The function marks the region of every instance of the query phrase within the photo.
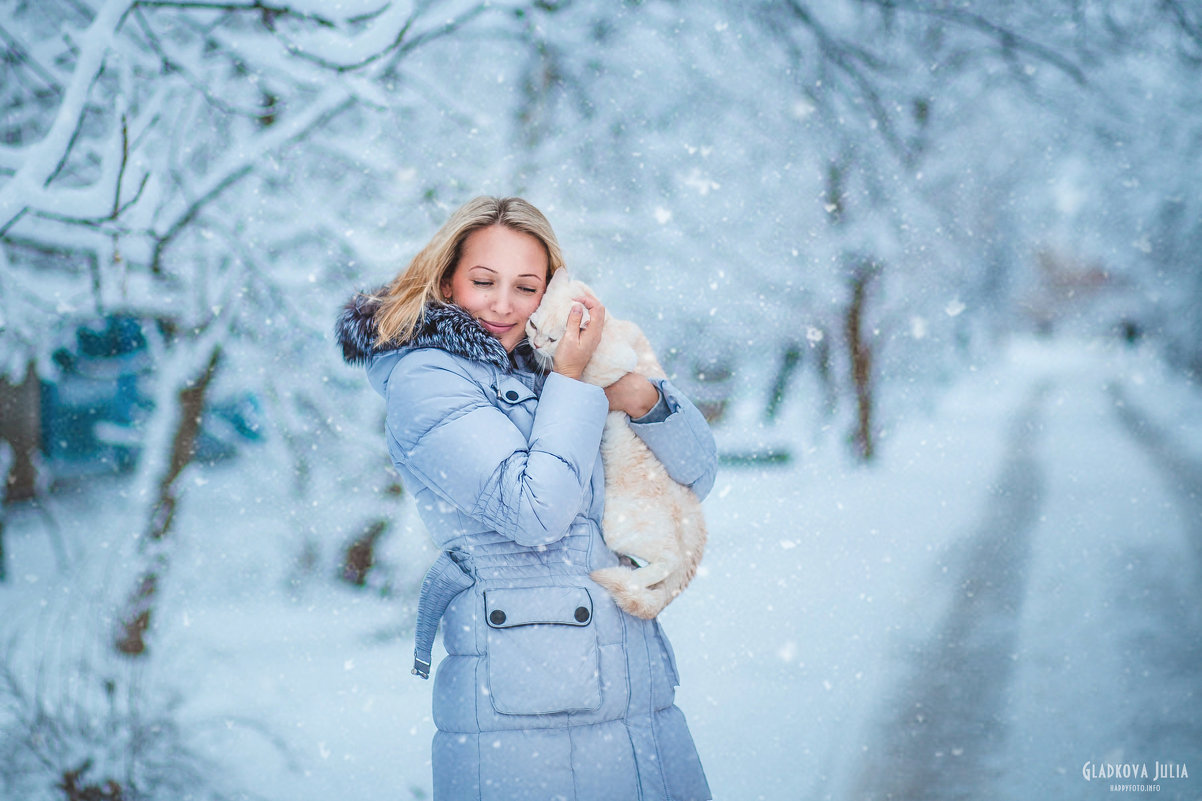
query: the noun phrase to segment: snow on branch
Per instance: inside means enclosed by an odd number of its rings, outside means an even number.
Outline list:
[[[360,70],[393,53],[402,56],[428,42],[455,32],[476,17],[495,7],[486,2],[475,4],[457,15],[450,16],[442,23],[420,31],[415,31],[415,26],[434,4],[427,0],[413,4],[412,9],[405,9],[398,3],[390,5],[374,20],[372,25],[356,35],[349,35],[335,29],[303,30],[289,36],[278,32],[292,54],[339,73]]]
[[[0,236],[4,236],[28,213],[68,222],[90,225],[113,219],[133,202],[121,200],[121,183],[131,159],[128,121],[119,110],[103,142],[93,143],[89,156],[100,163],[100,175],[83,186],[63,184],[58,178],[77,149],[89,115],[104,114],[92,91],[104,74],[129,70],[121,63],[126,55],[143,62],[150,53],[163,66],[156,82],[168,84],[182,80],[221,111],[263,121],[264,107],[243,107],[213,86],[198,69],[201,60],[210,62],[208,52],[197,51],[194,63],[188,63],[189,51],[174,41],[170,51],[148,22],[142,9],[177,9],[183,11],[254,11],[264,15],[264,27],[279,37],[278,19],[292,18],[306,26],[331,31],[329,36],[316,35],[304,40],[313,53],[289,43],[292,52],[336,72],[370,62],[398,47],[426,4],[407,12],[402,4],[359,3],[341,10],[374,20],[355,37],[333,29],[340,23],[320,13],[321,3],[274,4],[259,2],[237,3],[148,0],[108,0],[99,9],[84,32],[71,37],[76,49],[74,64],[47,132],[39,140],[20,146],[0,146],[0,169],[12,173],[0,186]],[[258,60],[272,65],[273,58],[264,54],[261,36],[236,57],[231,54],[230,70],[245,70],[253,86]],[[9,50],[52,88],[59,86],[48,69],[39,67],[15,37],[3,30],[0,39],[10,40]],[[366,81],[347,80],[359,97],[379,107],[388,101],[377,88]],[[134,38],[123,43],[118,37],[131,12],[137,24],[129,29]],[[215,187],[203,187],[194,205],[202,205]],[[284,142],[298,134],[273,132],[271,137]],[[198,35],[211,47],[214,28]],[[333,63],[335,57],[354,57],[357,64]],[[138,183],[139,193],[148,180],[144,175]],[[226,171],[223,186],[234,180]],[[174,224],[167,229],[166,240],[173,235]],[[303,29],[293,34],[303,39]],[[303,117],[314,117],[311,109]]]
[[[1055,67],[1067,75],[1079,85],[1085,85],[1088,81],[1082,68],[1053,47],[1039,43],[1013,26],[1004,25],[988,19],[983,15],[964,8],[955,8],[945,4],[933,4],[892,0],[872,0],[880,5],[938,19],[964,29],[974,30],[998,42],[1004,52],[1019,52]]]
[[[196,189],[196,198],[170,220],[156,237],[156,243],[151,265],[152,272],[160,272],[163,252],[175,237],[213,200],[256,168],[263,157],[290,142],[303,137],[313,129],[352,104],[355,97],[341,87],[335,86],[326,90],[309,104],[306,109],[295,117],[273,127],[245,145],[230,152],[224,160],[215,165],[212,171]]]
[[[71,79],[50,129],[43,139],[18,152],[10,147],[6,160],[20,156],[21,165],[0,190],[0,235],[31,207],[62,213],[66,216],[88,216],[80,207],[88,207],[97,200],[86,191],[47,191],[47,185],[58,171],[68,155],[82,121],[90,90],[102,69],[113,37],[130,7],[130,0],[109,0],[99,10],[91,25],[80,38],[78,59]]]
[[[313,3],[311,9],[302,8],[305,4],[301,2],[282,4],[268,3],[257,0],[250,2],[222,2],[218,0],[138,0],[137,5],[146,8],[170,8],[186,10],[208,10],[230,12],[248,11],[260,13],[266,21],[272,21],[278,17],[292,17],[332,28],[336,25],[334,20],[319,13],[322,3]]]
[[[794,19],[804,27],[816,41],[823,60],[848,77],[867,105],[879,133],[889,145],[892,150],[904,159],[908,157],[910,148],[898,133],[873,75],[884,71],[887,65],[878,55],[849,38],[840,38],[828,29],[808,8],[796,0],[786,0],[784,7],[788,9]]]

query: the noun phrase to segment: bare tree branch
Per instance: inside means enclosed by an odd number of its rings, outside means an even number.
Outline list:
[[[391,63],[394,64],[409,53],[430,42],[454,33],[458,31],[470,21],[490,9],[487,4],[482,4],[456,18],[448,21],[439,27],[419,33],[400,47]]]
[[[203,95],[210,104],[224,112],[251,119],[257,119],[262,113],[262,108],[247,109],[239,108],[213,93],[206,82],[196,77],[180,60],[171,58],[163,46],[160,38],[139,8],[134,13],[134,17],[146,38],[147,43],[159,58],[164,68],[170,71],[178,72],[191,87]]]
[[[231,12],[255,12],[264,15],[267,20],[276,17],[287,17],[314,22],[324,27],[332,28],[336,27],[336,21],[310,12],[300,12],[285,4],[281,5],[256,1],[244,3],[196,0],[137,0],[136,6],[146,8],[172,8],[184,10],[213,10]]]
[[[0,26],[0,39],[4,40],[12,54],[29,67],[31,72],[35,74],[56,94],[61,94],[63,90],[61,85],[55,77],[44,67],[22,46],[20,42]]]
[[[1088,84],[1088,78],[1080,66],[1054,49],[1036,42],[1013,29],[1002,26],[977,13],[961,8],[955,8],[943,4],[931,5],[910,0],[866,0],[879,6],[939,19],[966,29],[975,30],[997,41],[1005,51],[1014,51],[1024,53],[1053,66],[1062,71],[1080,85]]]
[[[303,47],[276,33],[291,54],[298,57],[339,74],[356,71],[376,62],[400,46],[420,15],[420,7],[415,7],[389,43],[357,61],[349,63],[338,63],[326,58],[307,51]]]
[[[54,212],[38,210],[32,212],[33,216],[65,224],[97,228],[107,235],[149,234],[149,231],[142,231],[118,225],[106,225],[106,223],[114,223],[118,221],[121,214],[137,203],[144,191],[149,181],[150,175],[146,173],[143,177],[133,198],[114,206],[108,214],[98,217],[81,217],[59,214]],[[115,204],[120,195],[118,191],[114,197]],[[4,232],[0,231],[0,239]]]
[[[386,71],[393,69],[398,61],[412,51],[430,42],[457,31],[470,21],[492,9],[488,3],[482,3],[434,28],[410,36],[411,32],[431,4],[424,2],[416,4],[392,38],[382,46],[376,47],[371,53],[350,62],[339,62],[312,52],[277,32],[278,36],[291,54],[338,74],[358,71],[391,54],[395,54]]]
[[[792,13],[811,33],[817,41],[824,58],[852,81],[868,105],[870,116],[876,121],[879,132],[895,153],[905,162],[911,159],[910,149],[906,142],[898,135],[889,112],[876,86],[865,70],[881,72],[886,68],[885,63],[860,46],[837,39],[818,21],[810,11],[795,0],[787,0],[786,5]]]
[[[152,273],[161,274],[163,253],[173,240],[195,219],[202,209],[230,187],[252,172],[257,167],[260,158],[286,144],[301,138],[353,104],[355,98],[340,90],[329,90],[319,98],[296,120],[277,126],[267,133],[261,134],[251,146],[240,151],[238,157],[208,180],[198,196],[166,228],[156,239],[151,265]]]
[[[1178,30],[1186,36],[1197,49],[1194,53],[1182,54],[1196,61],[1202,59],[1202,14],[1195,5],[1194,10],[1196,17],[1191,19],[1189,10],[1178,0],[1162,0],[1162,6],[1173,20]]]
[[[121,155],[113,200],[113,204],[109,219],[116,219],[122,209],[120,199],[123,180],[128,165],[130,149],[128,119],[126,113],[121,114],[121,136],[122,142]]]
[[[75,70],[50,129],[42,139],[27,150],[25,162],[0,190],[0,232],[8,230],[18,215],[45,195],[44,189],[62,167],[77,139],[90,89],[102,70],[109,43],[128,9],[127,0],[109,0],[97,13],[92,24],[83,34],[81,47]]]

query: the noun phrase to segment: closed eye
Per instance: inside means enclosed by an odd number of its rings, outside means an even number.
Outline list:
[[[532,320],[528,321],[528,325],[531,330],[533,337],[538,337],[541,333],[541,332],[537,325]],[[558,341],[558,338],[554,337],[546,336],[547,341],[550,343],[554,343]]]

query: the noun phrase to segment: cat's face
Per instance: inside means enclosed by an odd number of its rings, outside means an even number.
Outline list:
[[[544,366],[550,366],[566,329],[569,314],[576,299],[589,293],[586,285],[581,282],[570,279],[565,268],[555,272],[538,307],[526,322],[526,335],[537,357]]]

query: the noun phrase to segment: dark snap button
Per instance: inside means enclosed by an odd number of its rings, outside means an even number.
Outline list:
[[[515,390],[510,390],[505,393],[505,398],[510,401],[515,401],[518,399],[519,395]]]
[[[506,614],[501,610],[497,609],[492,611],[489,618],[493,625],[502,625],[506,619]]]
[[[574,615],[575,618],[578,622],[583,623],[587,621],[590,616],[590,612],[588,608],[581,606],[576,609]]]

